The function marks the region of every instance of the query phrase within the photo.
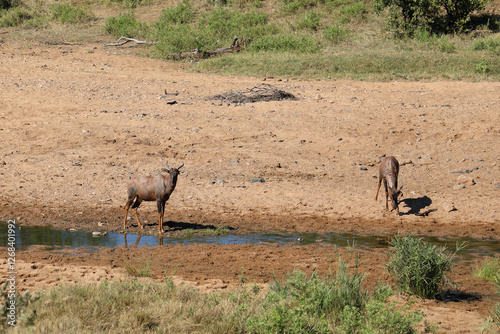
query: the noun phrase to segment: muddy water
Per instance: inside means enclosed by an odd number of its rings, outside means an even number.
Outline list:
[[[45,226],[16,226],[15,232],[16,246],[17,250],[25,250],[32,245],[41,245],[53,250],[78,248],[92,250],[98,247],[107,247],[114,248],[119,246],[138,247],[179,244],[189,245],[198,244],[217,244],[221,245],[232,244],[274,244],[278,243],[284,245],[291,244],[302,245],[319,244],[323,243],[336,245],[340,247],[351,247],[367,249],[388,247],[387,238],[374,236],[365,236],[353,234],[313,234],[267,233],[248,235],[229,234],[225,235],[198,234],[174,237],[113,233],[102,233],[98,234],[80,230],[72,231],[57,229]],[[456,244],[464,243],[468,246],[458,254],[466,258],[482,255],[492,255],[500,253],[500,241],[487,241],[472,239],[452,239],[446,238],[424,237],[424,241],[440,246],[445,246],[453,250]],[[7,224],[2,222],[0,226],[0,245],[7,246],[8,234]]]

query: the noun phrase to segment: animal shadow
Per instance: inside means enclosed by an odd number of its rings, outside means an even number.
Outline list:
[[[421,210],[431,205],[432,203],[432,199],[427,196],[422,196],[424,197],[414,198],[405,198],[400,202],[404,203],[405,207],[409,207],[411,209],[406,213],[401,213],[404,215],[410,215],[425,216],[431,212],[436,211],[436,209],[432,209],[421,212]]]
[[[190,229],[193,230],[216,230],[217,228],[216,226],[212,225],[204,225],[195,223],[179,222],[169,221],[164,223],[165,231],[165,232],[170,231],[170,232]],[[230,231],[235,230],[235,228],[227,227]]]

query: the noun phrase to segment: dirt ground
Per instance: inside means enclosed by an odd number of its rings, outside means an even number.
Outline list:
[[[19,225],[51,225],[56,227],[122,232],[127,180],[134,175],[154,175],[168,164],[176,167],[184,163],[176,188],[167,204],[165,238],[186,230],[225,226],[240,234],[267,232],[357,233],[387,237],[400,233],[457,238],[468,237],[486,240],[500,240],[500,82],[395,82],[315,81],[290,78],[261,78],[214,76],[186,71],[187,64],[176,64],[136,56],[137,46],[105,47],[101,45],[30,45],[5,42],[0,45],[0,220],[15,219]],[[153,279],[164,279],[165,268],[178,279],[207,290],[231,288],[243,281],[262,285],[295,269],[328,273],[331,258],[353,256],[329,244],[309,245],[207,245],[104,249],[94,254],[74,250],[55,253],[36,247],[16,253],[19,289],[39,290],[55,285],[129,278],[124,268],[129,265],[139,266],[151,261]],[[457,287],[443,300],[417,300],[415,306],[427,313],[427,320],[439,325],[438,333],[477,333],[498,299],[495,286],[471,275],[476,262],[458,262],[449,276]],[[399,217],[384,210],[383,192],[375,202],[379,158],[384,155],[393,155],[401,162],[400,179],[404,185]],[[293,94],[297,99],[270,102],[238,103],[211,99],[216,95],[243,92],[263,84]],[[367,272],[366,287],[374,287],[378,279],[393,284],[384,271],[387,249],[355,250],[362,258],[360,270]],[[146,225],[144,233],[158,233],[156,203],[144,202],[138,211]],[[134,217],[127,221],[126,232],[140,232]],[[1,277],[5,276],[7,263],[1,262]]]

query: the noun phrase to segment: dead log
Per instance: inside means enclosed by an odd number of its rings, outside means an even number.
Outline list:
[[[121,46],[130,42],[134,42],[137,44],[145,44],[149,45],[158,44],[158,42],[153,42],[143,41],[132,38],[128,38],[126,37],[122,36],[118,39],[117,43],[112,43],[104,44],[104,46]]]
[[[204,51],[199,48],[193,50],[188,52],[176,53],[170,55],[169,58],[177,60],[185,59],[189,58],[194,59],[205,59],[214,56],[238,52],[244,49],[250,42],[250,40],[243,38],[240,43],[237,36],[235,36],[231,45],[228,47],[214,49],[212,50]]]

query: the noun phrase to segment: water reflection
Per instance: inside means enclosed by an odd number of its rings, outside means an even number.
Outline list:
[[[351,234],[279,233],[267,233],[248,235],[226,235],[198,234],[174,237],[111,233],[95,237],[92,232],[82,231],[69,231],[43,226],[16,226],[15,235],[17,250],[24,250],[33,245],[40,245],[45,246],[49,249],[66,249],[83,248],[94,249],[98,247],[105,247],[114,248],[120,246],[134,248],[161,245],[181,244],[185,245],[202,244],[217,244],[221,245],[234,244],[295,244],[299,245],[324,244],[336,245],[340,247],[352,247],[364,249],[381,248],[388,247],[388,237],[366,236]],[[468,246],[458,254],[464,257],[472,257],[476,255],[493,255],[500,252],[500,243],[496,241],[484,241],[473,239],[454,239],[431,237],[425,237],[424,241],[440,246],[446,246],[449,250],[454,250],[455,244],[464,242]],[[0,223],[0,245],[7,246],[7,223]]]

